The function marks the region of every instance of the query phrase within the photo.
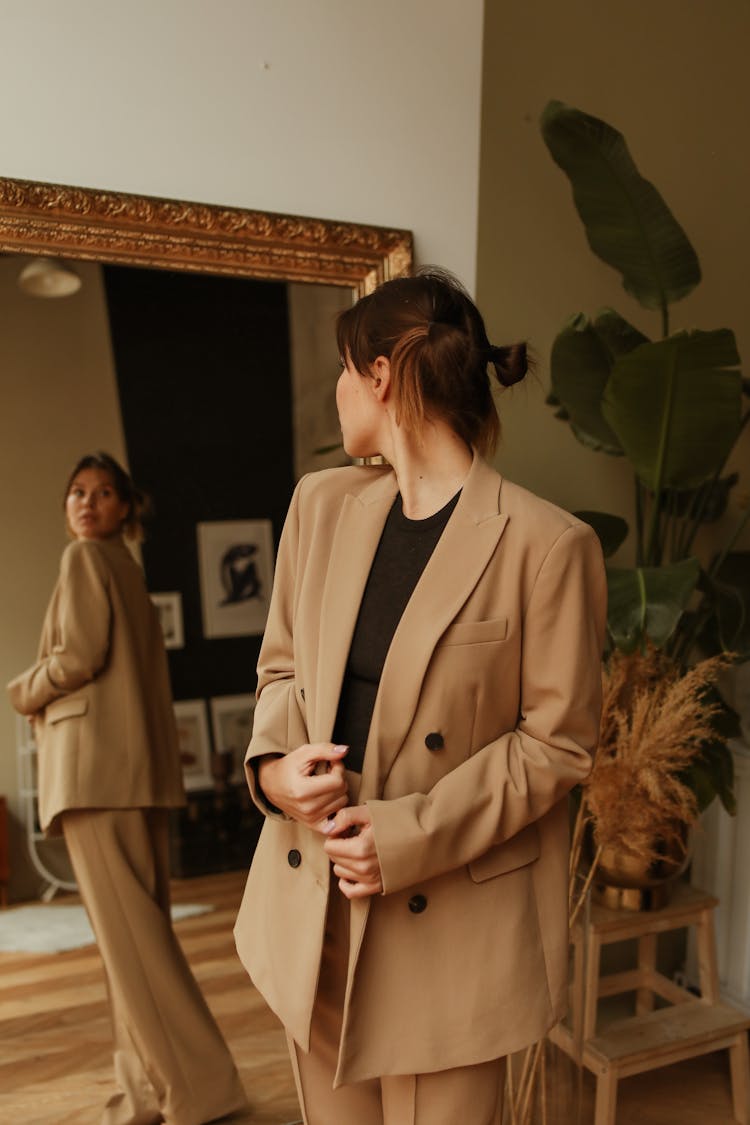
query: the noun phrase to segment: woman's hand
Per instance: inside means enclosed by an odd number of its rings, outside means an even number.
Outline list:
[[[348,899],[359,898],[381,893],[383,889],[381,870],[375,844],[370,813],[366,805],[342,808],[323,828],[328,838],[323,846],[333,864],[333,871],[339,880],[339,888]]]
[[[325,743],[303,745],[283,756],[269,756],[261,759],[257,776],[264,794],[270,803],[296,821],[318,832],[324,833],[331,817],[348,803],[348,797],[343,758],[349,747]]]

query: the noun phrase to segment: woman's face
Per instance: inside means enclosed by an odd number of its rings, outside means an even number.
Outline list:
[[[365,457],[377,455],[380,451],[378,437],[382,423],[382,407],[375,393],[375,382],[370,377],[361,375],[351,364],[351,360],[347,358],[338,380],[336,390],[336,401],[345,452],[352,457]]]
[[[129,504],[121,499],[115,491],[110,474],[104,470],[95,468],[85,468],[76,475],[72,482],[67,496],[65,508],[69,528],[76,539],[106,539],[119,533],[129,510]]]

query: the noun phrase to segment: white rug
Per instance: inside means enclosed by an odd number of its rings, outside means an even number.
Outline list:
[[[58,905],[53,903],[46,905],[33,905],[17,907],[0,912],[0,952],[48,953],[65,951],[95,943],[95,939],[83,905]],[[172,919],[176,920],[209,912],[214,909],[211,905],[178,904],[171,907]]]

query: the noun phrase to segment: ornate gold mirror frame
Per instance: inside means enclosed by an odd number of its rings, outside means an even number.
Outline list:
[[[126,265],[305,282],[351,287],[358,296],[371,290],[380,282],[409,271],[412,261],[412,239],[409,231],[121,193],[0,178],[0,251],[92,260]]]

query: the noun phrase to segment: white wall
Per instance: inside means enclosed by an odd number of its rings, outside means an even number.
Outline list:
[[[33,0],[0,0],[0,105],[0,175],[409,228],[414,231],[418,258],[449,267],[474,286],[478,177],[483,0],[376,0],[127,0]]]
[[[377,0],[127,0],[0,0],[0,105],[0,175],[412,229],[418,259],[448,266],[473,287],[476,261],[483,0]],[[2,476],[18,486],[5,492],[2,525],[15,536],[17,571],[6,577],[0,667],[3,682],[32,660],[44,607],[51,590],[63,540],[57,493],[73,460],[84,450],[102,446],[123,457],[120,423],[103,305],[88,328],[78,318],[84,304],[103,302],[97,270],[89,266],[82,293],[66,302],[23,302],[15,286],[16,262],[0,257],[0,394],[6,405],[0,445]],[[0,701],[0,791],[10,795],[15,859],[11,892],[17,898],[34,891],[21,857],[11,709]],[[62,357],[77,370],[72,393],[58,374]],[[27,324],[31,306],[50,323],[36,329]],[[40,351],[58,356],[57,367],[43,368]],[[53,447],[42,439],[46,429],[65,437]],[[45,531],[31,532],[28,510],[47,516],[33,523]],[[74,335],[62,344],[55,332]]]

